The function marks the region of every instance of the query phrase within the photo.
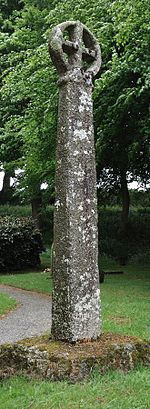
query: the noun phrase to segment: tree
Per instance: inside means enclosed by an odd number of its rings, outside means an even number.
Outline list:
[[[143,183],[148,182],[150,169],[149,154],[149,129],[150,125],[149,116],[149,65],[150,59],[148,50],[148,46],[150,34],[148,30],[150,13],[147,0],[129,1],[114,1],[109,10],[112,23],[112,35],[108,43],[108,49],[111,45],[112,54],[107,61],[105,70],[102,74],[101,78],[97,80],[97,85],[95,91],[95,116],[97,139],[97,143],[98,179],[101,175],[104,168],[109,169],[114,179],[120,188],[123,206],[122,217],[122,228],[125,233],[128,221],[129,203],[128,182],[140,177]]]
[[[9,37],[3,38],[3,50],[9,47],[10,52],[4,54],[7,61],[7,67],[3,72],[3,86],[1,91],[2,105],[1,111],[3,115],[3,126],[1,136],[2,141],[1,148],[1,162],[9,167],[21,168],[25,170],[22,180],[22,186],[33,202],[34,212],[35,215],[35,204],[40,194],[40,186],[42,182],[52,181],[54,173],[54,137],[55,117],[53,109],[53,100],[54,94],[50,96],[51,87],[54,82],[49,67],[49,58],[47,50],[47,45],[43,36],[45,29],[45,16],[48,11],[39,9],[35,6],[30,6],[27,1],[22,11],[15,19],[15,28]],[[50,106],[51,112],[49,111]]]
[[[72,2],[67,2],[66,5],[62,2],[54,1],[50,2],[37,0],[33,1],[25,0],[23,8],[19,15],[13,14],[14,18],[13,32],[8,36],[3,37],[3,46],[9,48],[6,58],[8,67],[3,73],[2,102],[2,112],[8,112],[7,116],[4,115],[3,124],[3,151],[7,153],[4,155],[10,168],[12,164],[16,166],[24,167],[24,181],[31,198],[35,196],[35,192],[39,191],[39,187],[42,182],[50,182],[53,186],[54,170],[54,156],[56,132],[56,97],[56,78],[48,57],[46,37],[49,33],[52,26],[61,20],[66,19],[66,13],[69,18],[73,18],[72,7]],[[16,151],[14,144],[20,144],[21,151],[12,163],[12,157],[8,157],[8,149],[12,152]],[[80,11],[80,4],[78,1],[74,18],[78,18]],[[85,1],[82,7],[82,20],[86,21],[86,16],[84,17],[86,9]],[[13,133],[13,139],[10,137]]]
[[[23,107],[17,106],[9,101],[4,101],[1,92],[0,97],[1,104],[0,107],[0,131],[1,129],[0,138],[1,145],[0,156],[0,168],[4,170],[5,174],[4,175],[2,191],[1,190],[0,195],[1,203],[5,203],[11,201],[13,194],[12,195],[13,190],[10,186],[10,179],[14,174],[14,170],[15,168],[14,163],[21,155],[21,151],[22,141],[14,139],[14,125],[11,129],[7,123],[8,117],[13,115],[20,114]],[[14,13],[17,17],[19,15],[19,11],[23,8],[23,1],[15,0],[13,3],[9,0],[2,0],[0,7],[1,32],[0,35],[0,50],[1,54],[0,71],[0,83],[2,87],[3,82],[3,78],[4,72],[9,72],[9,64],[8,57],[9,53],[13,52],[13,45],[10,44],[9,39],[14,31]]]

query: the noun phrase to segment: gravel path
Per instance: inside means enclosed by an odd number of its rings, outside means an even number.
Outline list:
[[[12,343],[25,338],[34,336],[42,334],[50,331],[51,327],[51,297],[48,295],[27,291],[4,285],[0,285],[0,293],[6,293],[10,296],[16,299],[19,305],[16,309],[0,319],[0,344],[8,343]]]

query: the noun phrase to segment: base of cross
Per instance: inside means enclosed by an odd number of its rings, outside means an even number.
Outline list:
[[[27,375],[34,378],[40,377],[51,380],[65,380],[73,382],[79,381],[89,377],[95,368],[99,373],[103,373],[109,369],[114,370],[118,369],[126,372],[135,368],[138,364],[142,364],[146,366],[150,365],[150,344],[148,341],[135,337],[121,335],[117,334],[108,333],[101,335],[99,339],[95,341],[84,341],[71,344],[64,342],[51,340],[48,335],[27,339],[11,345],[4,345],[0,346],[0,359],[1,363],[0,376],[1,379],[14,375]]]

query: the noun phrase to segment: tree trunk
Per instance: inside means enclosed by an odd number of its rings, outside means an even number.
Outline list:
[[[124,170],[121,170],[121,179],[120,177],[121,186],[122,204],[122,213],[121,218],[122,230],[125,234],[126,233],[128,225],[129,208],[130,202],[130,198],[129,194],[127,181],[126,176],[126,170],[122,169]]]
[[[126,175],[126,171],[124,168],[122,171],[121,169],[120,180],[121,186],[122,206],[121,220],[120,239],[120,248],[118,258],[121,265],[125,265],[127,263],[128,255],[128,221],[129,211],[130,199],[129,194],[127,180]]]
[[[12,176],[12,172],[8,171],[5,171],[3,182],[3,186],[1,191],[0,194],[0,202],[1,204],[5,204],[8,203],[11,197],[11,190],[10,183],[10,179]]]
[[[35,220],[38,227],[40,227],[40,222],[39,218],[42,206],[42,200],[41,191],[37,196],[32,198],[31,202],[32,208],[32,216],[34,220]]]

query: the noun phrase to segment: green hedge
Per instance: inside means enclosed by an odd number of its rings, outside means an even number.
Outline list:
[[[99,221],[98,225],[99,235],[99,250],[101,254],[105,254],[117,260],[122,264],[126,263],[127,261],[135,258],[139,255],[150,254],[149,250],[150,236],[150,212],[144,213],[146,211],[130,212],[127,231],[126,236],[122,236],[121,230],[120,229],[121,211],[107,210],[99,210]]]
[[[32,219],[28,218],[18,218],[4,217],[0,217],[0,273],[22,270],[22,271],[30,267],[35,268],[40,265],[40,254],[43,249],[42,241],[42,237],[39,231],[36,227]]]
[[[150,241],[150,213],[149,209],[138,209],[131,211],[129,216],[128,231],[126,237],[122,237],[120,230],[121,210],[114,208],[105,208],[107,209],[99,208],[99,215],[98,227],[99,233],[99,251],[100,255],[104,254],[118,260],[122,263],[135,258],[140,261],[144,260],[149,263],[150,257],[149,245]],[[40,230],[42,234],[44,243],[47,246],[51,246],[53,239],[53,212],[54,210],[53,206],[48,206],[42,210],[39,221],[40,225]],[[11,209],[13,214],[17,215],[23,214],[23,208],[25,212],[30,211],[29,207],[17,206],[10,206],[8,210],[10,215]],[[0,212],[4,214],[7,209],[5,209],[0,206]]]
[[[138,259],[138,257],[142,260],[145,254],[145,261],[147,261],[150,256],[148,258],[149,253],[150,234],[150,211],[145,212],[145,209],[141,210],[135,211],[130,212],[129,218],[128,229],[126,237],[122,237],[120,229],[121,214],[121,210],[111,209],[99,209],[98,227],[99,235],[99,253],[109,256],[123,264],[130,260],[134,258]],[[54,210],[52,206],[48,206],[41,214],[40,221],[41,230],[43,237],[44,243],[50,246],[53,241],[53,210]]]
[[[31,217],[32,213],[32,210],[30,205],[12,205],[7,204],[3,205],[0,205],[0,217],[6,217],[11,216],[19,218],[26,217]]]
[[[146,255],[145,260],[149,260],[147,258],[148,254],[150,254],[149,250],[150,236],[150,212],[143,210],[134,211],[130,212],[129,218],[128,229],[126,237],[122,237],[120,229],[121,210],[111,209],[99,209],[98,229],[99,233],[99,253],[109,256],[123,264],[130,260],[139,256],[142,261],[142,256]],[[53,238],[53,206],[48,206],[41,215],[41,229],[43,236],[44,241],[47,245],[51,245]]]

